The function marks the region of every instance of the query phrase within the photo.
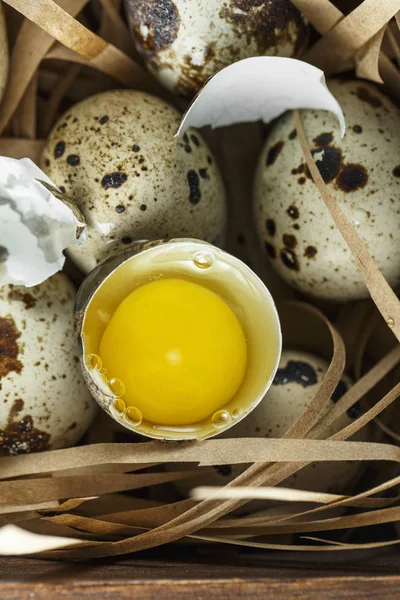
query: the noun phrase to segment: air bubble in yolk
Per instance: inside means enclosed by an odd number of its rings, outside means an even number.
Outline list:
[[[145,419],[156,424],[169,425],[189,425],[210,417],[234,397],[244,378],[247,362],[247,347],[244,332],[234,312],[220,296],[199,284],[179,279],[162,279],[145,284],[133,291],[118,307],[106,328],[100,344],[100,355],[107,373],[123,382],[125,387],[124,402],[139,409]]]

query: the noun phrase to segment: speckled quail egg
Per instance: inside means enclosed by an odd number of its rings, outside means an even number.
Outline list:
[[[281,438],[300,416],[315,394],[328,368],[328,363],[323,359],[311,354],[299,351],[283,350],[280,362],[273,384],[261,403],[244,419],[228,432],[219,437],[240,438],[252,437]],[[281,486],[314,491],[338,493],[343,493],[357,476],[360,469],[359,463],[347,462],[334,462],[332,463],[313,463],[283,482]],[[215,467],[213,473],[182,481],[175,484],[182,494],[187,496],[193,487],[203,485],[212,485],[219,486],[227,484],[244,470],[244,465],[223,465]],[[360,413],[360,407],[355,405],[332,425],[327,433],[328,437],[351,423]],[[336,403],[352,384],[350,378],[344,375],[332,398],[332,402]],[[368,437],[369,431],[364,428],[351,439],[363,440]]]
[[[8,73],[9,64],[8,47],[6,26],[5,21],[3,9],[0,3],[0,100],[2,99],[7,79]]]
[[[296,57],[302,54],[308,43],[308,27],[302,15],[289,0],[176,0],[124,0],[132,35],[137,49],[143,57],[150,71],[170,90],[180,95],[193,96],[213,74],[236,61],[249,57],[266,55],[273,56]]]
[[[0,292],[0,386],[1,392],[0,415],[0,454],[18,454],[71,446],[78,441],[85,432],[94,417],[96,406],[87,389],[80,368],[78,354],[73,329],[73,307],[75,295],[74,287],[63,274],[57,274],[38,286],[29,289],[12,285],[1,287]]]
[[[398,243],[398,233],[400,229],[400,110],[373,85],[362,81],[349,81],[331,80],[329,86],[343,108],[347,125],[347,132],[342,140],[334,117],[327,112],[306,110],[302,112],[303,125],[315,160],[323,179],[346,215],[367,245],[370,253],[392,287],[400,284],[400,247]],[[298,138],[292,113],[288,113],[279,120],[269,136],[260,158],[255,183],[255,211],[258,229],[270,262],[285,280],[300,291],[318,297],[339,301],[368,297],[368,291],[349,249],[333,220],[309,174]]]
[[[69,253],[74,262],[87,273],[109,254],[126,247],[134,241],[178,237],[195,237],[218,245],[224,242],[226,215],[224,186],[215,160],[205,142],[197,132],[188,132],[180,141],[174,138],[180,119],[179,112],[161,100],[141,92],[119,90],[102,93],[87,99],[71,108],[61,119],[51,133],[42,157],[42,167],[53,181],[73,199],[86,217],[88,242],[83,246],[71,248]]]

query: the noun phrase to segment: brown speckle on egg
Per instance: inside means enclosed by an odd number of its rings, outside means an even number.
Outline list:
[[[313,246],[310,245],[305,248],[304,255],[305,257],[310,259],[315,257],[317,253],[317,248],[314,246]]]
[[[265,242],[265,248],[270,258],[275,259],[277,255],[276,250],[276,249],[273,245],[268,242]]]
[[[15,455],[48,450],[51,437],[49,434],[34,427],[32,417],[29,415],[17,422],[10,421],[4,429],[0,429],[0,455]]]
[[[195,170],[190,170],[187,174],[187,178],[189,186],[189,199],[190,203],[195,205],[199,203],[201,199],[200,180],[198,175]]]
[[[356,95],[359,99],[368,104],[373,108],[379,108],[382,106],[382,102],[377,95],[372,94],[367,87],[358,86],[355,92],[352,91],[351,93]]]
[[[72,154],[68,156],[66,160],[67,160],[68,165],[75,167],[79,165],[80,163],[80,158],[78,155]]]
[[[320,147],[325,147],[332,143],[333,139],[333,134],[332,132],[329,132],[320,134],[315,138],[314,137],[314,142],[315,146]]]
[[[276,227],[275,223],[273,219],[267,219],[265,223],[266,229],[269,235],[273,237],[274,236],[276,231]]]
[[[282,263],[290,270],[299,271],[300,269],[296,254],[294,251],[287,248],[285,248],[281,250],[280,255]]]
[[[20,338],[21,334],[17,328],[14,320],[10,317],[0,317],[0,379],[7,376],[10,372],[21,373],[23,366],[22,362],[18,359],[19,353],[18,339]]]
[[[102,187],[106,189],[113,188],[118,188],[122,186],[126,181],[128,177],[125,173],[115,172],[103,176],[101,183]]]
[[[284,141],[279,141],[269,150],[266,161],[266,166],[270,166],[274,164],[282,149],[284,145]]]
[[[277,2],[265,2],[261,0],[232,0],[224,3],[219,15],[221,19],[228,21],[233,27],[238,37],[243,39],[248,45],[255,39],[258,54],[262,55],[272,48],[276,48],[285,39],[291,40],[291,29],[297,28],[300,34],[297,44],[300,48],[306,41],[307,34],[300,14],[291,2],[284,0]],[[296,53],[297,48],[293,48],[293,57]]]
[[[290,383],[296,383],[304,387],[315,385],[317,382],[317,375],[315,369],[309,362],[289,360],[286,365],[279,368],[273,381],[273,385],[286,385]]]
[[[106,124],[109,120],[109,117],[106,115],[105,115],[99,119],[99,123],[102,125]]]
[[[362,132],[362,127],[359,125],[354,125],[353,127],[353,131],[358,134],[361,134]]]
[[[140,42],[141,48],[155,61],[158,52],[166,48],[172,44],[176,38],[178,33],[180,22],[179,13],[175,3],[171,0],[126,0],[127,9],[130,25],[136,37]]]
[[[23,303],[26,309],[28,309],[33,308],[36,304],[36,300],[30,293],[26,292],[22,293],[19,291],[15,290],[12,288],[8,295],[9,300],[19,301]]]
[[[328,183],[334,180],[337,176],[339,172],[341,167],[342,159],[341,151],[334,147],[325,147],[322,151],[318,150],[314,150],[312,153],[316,162],[319,171],[325,183]],[[322,158],[319,158],[321,155],[322,152]]]
[[[336,185],[346,193],[352,192],[360,188],[364,188],[367,183],[368,179],[368,174],[366,169],[362,165],[354,164],[346,164],[342,169],[336,181]]]
[[[299,212],[298,208],[294,205],[291,205],[287,210],[287,214],[293,219],[298,219],[299,217]]]
[[[297,241],[296,237],[292,234],[283,234],[282,238],[283,240],[284,245],[288,248],[293,249],[297,246]]]
[[[60,141],[55,145],[54,152],[54,156],[56,159],[62,157],[65,151],[65,143],[64,141]]]
[[[400,165],[399,165],[395,167],[392,172],[395,177],[400,177]]]

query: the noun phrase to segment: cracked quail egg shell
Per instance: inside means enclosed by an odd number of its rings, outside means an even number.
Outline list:
[[[160,99],[138,91],[116,90],[95,95],[72,107],[58,122],[49,136],[42,158],[42,168],[60,189],[66,192],[81,210],[87,222],[87,243],[81,247],[69,249],[70,258],[85,272],[89,272],[104,258],[138,240],[183,237],[195,237],[219,245],[224,243],[226,219],[225,192],[223,182],[214,157],[200,134],[191,130],[180,140],[174,138],[181,118],[177,110]]]
[[[75,320],[84,376],[91,393],[103,410],[127,429],[154,439],[169,440],[202,440],[216,435],[247,416],[261,400],[271,384],[278,365],[281,348],[281,337],[279,319],[271,295],[261,281],[244,263],[220,249],[204,242],[189,239],[141,243],[121,254],[109,258],[88,275],[77,295]]]
[[[7,81],[9,65],[8,45],[6,25],[4,16],[4,12],[1,3],[0,5],[0,100],[2,99]]]
[[[272,56],[299,57],[307,46],[309,29],[302,15],[289,0],[226,0],[197,0],[193,2],[186,0],[124,0],[131,32],[137,49],[144,59],[149,69],[165,87],[180,95],[193,96],[213,74],[236,61],[254,56]]]
[[[262,401],[248,416],[229,431],[220,436],[227,438],[248,438],[252,437],[273,438],[281,438],[300,416],[314,396],[328,368],[328,362],[314,355],[300,351],[283,350],[274,382]],[[359,462],[313,463],[281,483],[283,487],[333,493],[343,493],[358,475],[360,470]],[[222,486],[227,484],[245,470],[244,465],[232,465],[214,466],[214,472],[205,474],[192,479],[181,481],[174,484],[185,497],[189,496],[191,488],[204,485]],[[328,437],[351,423],[360,413],[360,407],[356,404],[332,424],[326,433]],[[333,402],[337,402],[352,384],[351,378],[344,374],[333,396]],[[351,439],[359,441],[367,441],[369,434],[368,428],[363,428]]]
[[[398,243],[400,222],[400,110],[372,84],[361,81],[332,80],[327,84],[343,109],[347,126],[346,135],[341,140],[334,116],[324,111],[302,110],[302,122],[316,163],[325,182],[341,208],[367,245],[378,266],[392,287],[400,284],[400,247]],[[313,296],[340,301],[345,301],[368,297],[368,291],[349,249],[333,220],[309,174],[296,130],[292,112],[280,118],[268,138],[260,158],[255,181],[254,198],[255,218],[267,259],[282,277],[297,290]]]
[[[64,274],[59,273],[37,286],[29,289],[13,285],[3,286],[0,290],[0,384],[2,401],[0,405],[0,454],[18,454],[72,446],[82,437],[94,417],[96,405],[85,385],[80,367],[77,347],[73,329],[73,312],[75,289]]]

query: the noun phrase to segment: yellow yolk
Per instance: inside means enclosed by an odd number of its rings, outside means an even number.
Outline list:
[[[244,332],[235,314],[220,296],[199,284],[179,279],[162,279],[141,286],[129,295],[117,308],[103,335],[100,346],[100,354],[108,378],[118,378],[125,384],[124,402],[128,406],[136,406],[141,412],[144,419],[160,425],[188,425],[210,417],[232,399],[238,390],[244,378],[247,362],[247,348]]]

